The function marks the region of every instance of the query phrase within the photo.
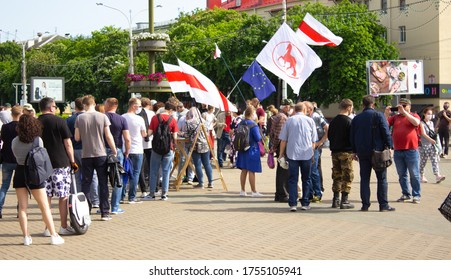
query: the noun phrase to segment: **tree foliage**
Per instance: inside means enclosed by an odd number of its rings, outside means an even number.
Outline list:
[[[295,6],[288,10],[287,22],[295,31],[307,11],[337,35],[344,39],[339,47],[312,47],[323,61],[323,66],[315,70],[302,87],[299,97],[295,96],[289,87],[289,98],[295,99],[310,100],[327,105],[348,97],[359,105],[361,97],[367,93],[365,64],[367,60],[384,59],[396,59],[399,53],[394,46],[387,44],[384,38],[385,30],[379,23],[376,14],[368,12],[366,6],[352,3],[347,0],[343,0],[336,5],[327,7],[318,3]],[[171,26],[168,31],[171,41],[168,45],[169,52],[157,54],[156,70],[163,71],[161,61],[177,65],[177,58],[193,66],[212,80],[222,92],[227,93],[236,85],[231,76],[238,80],[264,47],[264,40],[269,41],[282,22],[281,13],[267,21],[259,16],[216,8],[212,10],[196,10],[190,13],[181,13],[176,23]],[[27,77],[36,76],[65,77],[65,96],[68,103],[85,94],[93,94],[99,103],[109,96],[115,96],[125,105],[129,97],[124,79],[128,68],[128,53],[129,35],[127,31],[108,26],[93,32],[90,37],[80,36],[55,42],[27,52]],[[13,42],[0,43],[0,90],[2,94],[2,102],[14,102],[14,93],[13,82],[20,82],[22,53],[21,46]],[[232,101],[242,103],[246,99],[254,97],[251,87],[242,81],[231,97]],[[135,73],[148,74],[148,58],[146,53],[135,53]],[[213,59],[216,42],[223,53],[220,59]],[[264,102],[276,104],[280,98],[278,94],[274,94]],[[277,87],[279,79],[266,70],[264,71]]]

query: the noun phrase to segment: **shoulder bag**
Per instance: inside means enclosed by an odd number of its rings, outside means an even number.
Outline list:
[[[386,168],[390,166],[393,162],[390,149],[386,146],[383,151],[379,151],[375,150],[374,139],[375,139],[376,131],[376,120],[375,116],[377,113],[375,112],[372,117],[372,143],[373,149],[371,161],[373,169],[376,171],[381,171]]]

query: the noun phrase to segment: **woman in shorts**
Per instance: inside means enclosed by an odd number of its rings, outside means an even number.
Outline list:
[[[55,230],[53,219],[44,187],[44,184],[36,188],[32,187],[28,188],[25,182],[25,160],[28,153],[32,148],[33,142],[37,136],[39,139],[39,146],[43,147],[43,142],[40,136],[42,132],[42,127],[40,121],[29,115],[22,115],[19,120],[17,127],[18,136],[15,137],[12,142],[12,150],[16,158],[17,164],[13,181],[13,187],[16,191],[16,195],[19,203],[19,222],[24,237],[23,239],[24,245],[32,245],[32,239],[28,230],[27,210],[28,206],[28,191],[30,191],[37,203],[41,212],[43,221],[50,232],[50,244],[55,245],[59,245],[64,243],[64,239],[59,236]]]

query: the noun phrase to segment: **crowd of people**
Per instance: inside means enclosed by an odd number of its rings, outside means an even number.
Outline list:
[[[217,161],[219,167],[223,169],[228,159],[230,167],[240,169],[240,196],[265,197],[257,189],[257,174],[262,172],[262,157],[267,151],[277,159],[274,201],[288,203],[290,211],[297,211],[299,200],[302,210],[311,210],[310,204],[322,202],[324,190],[320,156],[327,142],[332,155],[332,208],[351,209],[355,207],[348,199],[354,178],[353,161],[358,161],[360,168],[360,183],[361,211],[368,211],[370,207],[370,184],[372,152],[389,148],[394,150],[394,159],[402,195],[397,201],[421,203],[421,184],[428,181],[424,174],[426,162],[430,160],[437,184],[446,179],[440,172],[439,159],[448,156],[450,112],[448,101],[436,116],[430,108],[426,108],[419,114],[411,112],[411,101],[402,97],[395,108],[387,107],[383,113],[375,111],[375,98],[369,95],[362,98],[363,111],[355,116],[353,102],[346,98],[339,103],[339,113],[329,123],[314,102],[305,101],[296,103],[289,99],[282,100],[280,108],[271,105],[265,110],[257,98],[248,101],[244,112],[219,112],[211,106],[185,108],[185,104],[173,97],[164,103],[146,98],[130,98],[126,112],[121,115],[117,113],[119,101],[112,97],[98,104],[92,95],[76,98],[73,104],[73,114],[65,120],[55,114],[58,109],[53,98],[45,97],[39,101],[40,116],[29,103],[23,106],[6,104],[0,109],[2,172],[2,184],[0,194],[0,220],[6,195],[12,180],[18,203],[18,214],[24,245],[33,244],[27,226],[28,195],[24,175],[25,158],[34,143],[47,148],[54,172],[41,187],[29,190],[38,203],[45,224],[44,235],[50,237],[50,243],[56,245],[65,243],[61,235],[76,234],[68,221],[67,199],[74,183],[79,186],[88,198],[90,211],[96,210],[102,221],[110,221],[112,216],[126,212],[119,206],[124,203],[133,204],[159,199],[165,201],[169,199],[170,176],[174,162],[178,162],[178,172],[184,172],[184,182],[198,189],[214,187],[212,161]],[[387,169],[375,170],[377,181],[377,199],[380,212],[395,211],[388,203]],[[117,158],[126,171],[122,180],[113,182],[111,196],[108,181],[107,159],[109,155]],[[248,147],[238,150],[234,143],[237,130],[247,126]],[[61,223],[57,232],[51,213],[52,197],[56,197]],[[192,151],[193,168],[182,169],[188,159],[178,150],[182,147],[188,155]],[[182,145],[176,144],[179,138],[189,139]],[[250,188],[250,194],[245,190],[248,183]],[[302,196],[298,201],[299,188]],[[76,179],[72,182],[73,171]]]

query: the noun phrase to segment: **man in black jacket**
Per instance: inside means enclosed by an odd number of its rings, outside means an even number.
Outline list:
[[[332,176],[333,182],[332,189],[333,193],[332,208],[349,209],[354,208],[354,205],[349,202],[348,197],[351,190],[351,185],[354,177],[353,170],[353,159],[352,148],[350,140],[351,120],[349,117],[353,110],[353,102],[349,99],[343,99],[339,105],[340,113],[329,123],[328,137],[330,144],[330,149],[332,153]],[[342,195],[341,204],[340,201],[340,191]]]

